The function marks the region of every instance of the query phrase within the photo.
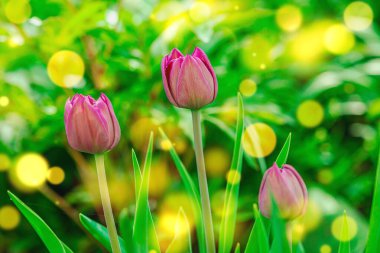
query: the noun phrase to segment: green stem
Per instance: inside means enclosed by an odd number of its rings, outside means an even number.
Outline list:
[[[204,222],[207,252],[210,253],[214,253],[215,251],[214,237],[212,217],[208,190],[206,173],[204,159],[202,144],[201,124],[200,117],[200,113],[197,109],[196,111],[192,111],[193,128],[194,140],[194,146],[198,173],[198,177],[201,197],[202,213]]]
[[[103,208],[106,224],[110,239],[111,247],[113,253],[121,253],[120,246],[118,240],[118,236],[114,220],[108,188],[104,163],[104,154],[96,154],[95,157],[96,164],[99,184],[99,189]]]

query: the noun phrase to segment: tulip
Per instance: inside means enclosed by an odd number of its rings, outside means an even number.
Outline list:
[[[91,96],[84,96],[80,94],[76,94],[72,99],[68,99],[65,106],[64,120],[68,142],[71,147],[79,151],[94,154],[102,153],[110,150],[118,144],[120,137],[120,127],[111,103],[106,95],[102,94],[98,100],[93,99]]]
[[[272,195],[283,218],[291,220],[299,216],[303,215],[306,209],[308,197],[306,187],[304,181],[295,169],[291,166],[286,164],[280,169],[275,162],[275,164],[267,170],[262,180],[259,195],[259,204],[260,210],[264,216],[269,218],[271,214],[271,197]]]
[[[169,101],[174,105],[178,107],[197,110],[214,101],[216,97],[218,88],[216,76],[207,55],[199,48],[195,48],[194,52],[190,55],[183,56],[183,54],[177,49],[173,49],[170,54],[164,57],[161,64],[161,68],[163,79],[164,88]]]

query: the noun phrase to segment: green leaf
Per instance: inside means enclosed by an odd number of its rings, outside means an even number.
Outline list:
[[[159,248],[157,237],[153,241],[149,239],[156,237],[155,236],[155,229],[151,230],[152,225],[154,229],[153,219],[151,223],[149,215],[150,211],[148,200],[149,188],[149,181],[153,148],[153,133],[150,134],[148,147],[146,155],[145,160],[144,168],[138,193],[138,196],[136,200],[136,210],[133,229],[133,240],[137,242],[138,247],[137,252],[147,252],[153,249],[160,253],[160,246]]]
[[[288,157],[290,147],[291,139],[291,134],[290,132],[278,156],[276,160],[276,163],[280,169],[286,162]]]
[[[272,207],[271,220],[273,235],[273,240],[271,250],[271,252],[276,253],[290,253],[290,246],[286,236],[286,226],[285,222],[281,217],[280,212],[276,203],[273,197],[271,199]]]
[[[250,234],[248,241],[246,246],[245,253],[269,253],[269,244],[268,235],[262,220],[262,217],[260,213],[256,204],[255,203],[254,208],[255,222]]]
[[[178,213],[175,226],[175,233],[174,237],[172,241],[169,245],[166,251],[166,253],[174,253],[179,252],[179,249],[181,249],[181,252],[185,252],[192,253],[191,242],[191,232],[189,222],[185,213],[182,207],[181,207]],[[183,245],[187,244],[185,245],[187,246],[184,250]]]
[[[240,253],[241,252],[240,247],[240,243],[237,243],[234,253]]]
[[[298,244],[294,244],[292,245],[293,249],[292,252],[297,253],[305,253],[305,251],[302,243],[300,242],[296,243]]]
[[[175,150],[172,144],[170,145],[169,152],[175,164],[181,178],[184,184],[186,192],[187,192],[193,201],[191,202],[193,210],[196,224],[196,231],[199,244],[199,249],[201,253],[206,253],[205,231],[204,232],[203,218],[201,210],[200,197],[199,191],[196,187],[194,182],[182,162]],[[171,144],[170,140],[168,138],[164,132],[160,127],[159,131],[164,141],[167,141]]]
[[[238,112],[236,128],[235,142],[233,154],[232,162],[230,170],[228,174],[229,179],[227,183],[226,191],[224,201],[223,215],[220,226],[219,241],[219,253],[227,253],[231,252],[233,243],[236,219],[236,214],[238,205],[238,201],[241,172],[242,159],[243,153],[241,144],[244,125],[244,112],[242,96],[238,93]]]
[[[25,217],[39,236],[49,251],[53,253],[72,253],[72,250],[67,247],[56,235],[47,224],[43,221],[41,217],[39,216],[31,209],[17,197],[12,193],[8,190],[8,194],[11,200]]]
[[[344,211],[343,218],[343,222],[341,232],[341,238],[349,238],[349,228],[346,211]],[[340,241],[338,253],[350,253],[350,240],[345,240],[347,241]]]
[[[131,253],[135,252],[134,248],[137,248],[133,239],[133,218],[129,217],[126,209],[123,209],[120,214],[119,217],[119,229],[122,237],[124,241],[124,245],[122,245],[126,250],[126,251]]]
[[[370,225],[368,240],[367,246],[366,249],[366,253],[376,253],[380,251],[380,225],[379,227],[380,221],[380,167],[380,152],[379,154],[376,175],[376,179],[374,185],[374,192],[371,212]]]
[[[99,223],[91,219],[83,214],[80,214],[80,221],[83,226],[91,233],[91,235],[109,251],[111,252],[111,246],[108,231],[106,227]],[[121,244],[121,249],[122,253],[126,253],[128,251],[126,251],[124,246],[126,242],[119,236],[118,239],[120,246]]]

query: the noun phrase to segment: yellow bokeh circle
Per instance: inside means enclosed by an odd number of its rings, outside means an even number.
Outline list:
[[[20,221],[20,215],[18,211],[15,207],[8,205],[7,205],[0,208],[0,228],[4,229],[5,230],[11,230],[17,227]]]
[[[326,49],[330,52],[337,55],[348,53],[354,46],[355,44],[355,38],[352,32],[346,28],[347,27],[342,24],[337,24],[330,26],[327,30],[324,37],[324,44]]]
[[[0,96],[0,105],[1,107],[5,107],[8,106],[10,101],[8,97],[6,96]]]
[[[82,80],[84,75],[85,67],[84,63],[80,55],[72,51],[66,50],[62,50],[53,54],[49,60],[47,68],[48,74],[51,80],[57,85],[61,87],[68,88],[73,88],[78,86]]]
[[[276,22],[279,27],[283,30],[289,32],[295,31],[300,27],[302,23],[302,19],[303,19],[301,10],[297,6],[291,5],[284,5],[276,11]]]
[[[226,178],[227,182],[230,184],[236,184],[240,182],[241,178],[241,177],[240,173],[236,170],[231,170],[227,173]]]
[[[344,215],[338,216],[340,217],[335,218],[333,222],[331,227],[331,231],[333,235],[337,240],[342,241],[349,241],[351,240],[356,236],[357,232],[357,224],[355,220],[352,217]]]
[[[0,153],[0,171],[4,171],[8,169],[9,168],[11,164],[11,160],[10,159],[6,154]]]
[[[10,22],[17,24],[21,24],[25,22],[30,17],[31,13],[31,8],[30,4],[28,0],[11,0],[6,3],[4,11],[7,18]]]
[[[350,29],[354,31],[362,31],[366,29],[372,24],[374,16],[373,12],[371,8],[367,3],[360,1],[356,1],[349,4],[344,11],[344,21],[346,26]]]
[[[194,2],[189,11],[189,15],[191,19],[195,22],[202,22],[206,20],[210,17],[211,13],[211,9],[209,5],[207,3],[203,2]]]
[[[318,102],[314,100],[306,100],[300,104],[297,110],[296,117],[300,124],[308,128],[312,128],[318,126],[322,121],[324,117],[324,111],[322,105]]]
[[[320,253],[331,253],[332,251],[332,250],[331,246],[327,245],[328,244],[323,244],[320,248]]]
[[[254,95],[257,89],[257,85],[256,82],[250,79],[246,79],[242,81],[239,86],[239,90],[242,95],[246,97],[250,97],[250,96]]]
[[[207,175],[211,177],[219,177],[225,175],[230,163],[230,156],[228,152],[222,148],[218,147],[213,147],[205,150],[205,164],[207,171]]]
[[[65,177],[65,173],[63,169],[59,167],[52,167],[47,171],[47,175],[46,175],[48,182],[55,185],[59,185],[60,184],[64,181]]]
[[[243,148],[248,155],[255,157],[265,157],[272,153],[276,145],[276,141],[277,141],[275,133],[271,127],[264,123],[256,123],[252,124],[245,129],[243,136]]]
[[[46,174],[48,170],[48,164],[45,158],[40,155],[36,153],[28,153],[21,156],[18,160],[15,167],[15,174],[19,182],[24,186],[28,188],[37,188],[41,186],[45,183],[46,179]]]
[[[241,59],[244,65],[248,68],[252,70],[264,70],[268,68],[271,64],[273,60],[272,53],[273,44],[265,37],[261,35],[254,35],[254,36],[244,39],[240,54]]]

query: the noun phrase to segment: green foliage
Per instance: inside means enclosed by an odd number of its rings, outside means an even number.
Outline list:
[[[134,222],[133,229],[133,240],[136,241],[137,247],[137,252],[146,252],[150,249],[153,249],[160,253],[157,237],[154,241],[148,240],[150,239],[149,234],[151,233],[149,225],[153,223],[150,223],[149,215],[150,211],[148,199],[149,187],[149,179],[150,175],[151,163],[153,148],[153,133],[151,133],[145,159],[144,168],[141,178],[141,182],[138,193],[138,196],[136,200],[136,209]],[[153,233],[155,234],[155,230]]]
[[[69,248],[62,242],[45,222],[31,209],[17,197],[12,193],[8,190],[8,194],[10,198],[24,216],[29,222],[32,226],[35,231],[39,236],[45,245],[49,252],[54,253],[72,253],[73,251]]]
[[[238,113],[236,127],[235,145],[234,148],[232,161],[230,170],[228,174],[229,179],[227,183],[225,195],[224,202],[223,214],[220,227],[219,240],[219,252],[230,252],[232,247],[233,242],[236,218],[237,206],[238,208],[239,188],[241,179],[242,157],[243,152],[241,143],[243,130],[244,115],[244,111],[242,98],[240,94],[238,94]]]
[[[380,221],[380,167],[380,153],[379,153],[376,172],[375,185],[372,205],[370,222],[370,226],[368,240],[366,248],[366,253],[374,253],[379,251],[380,249],[380,225],[379,227]]]
[[[254,210],[255,222],[251,230],[251,232],[245,249],[245,253],[269,253],[269,245],[268,234],[264,225],[262,216],[258,209],[256,203],[254,206]]]
[[[166,253],[175,253],[179,251],[182,247],[182,245],[186,245],[186,247],[180,251],[191,253],[192,253],[191,237],[191,233],[189,225],[189,222],[185,213],[183,209],[181,207],[178,213],[177,218],[175,225],[175,233],[174,237],[172,241],[169,245],[166,251]]]
[[[290,253],[290,245],[287,239],[286,234],[286,225],[285,221],[281,218],[280,211],[274,199],[272,197],[271,200],[271,224],[273,235],[273,241],[271,247],[271,252],[276,253]]]
[[[348,224],[346,211],[344,211],[343,217],[343,221],[341,231],[341,236],[342,240],[340,242],[339,246],[338,253],[351,253],[350,240],[343,240],[343,238],[348,238],[349,232],[349,226]]]
[[[280,169],[286,162],[288,157],[290,147],[291,139],[291,134],[290,132],[278,156],[276,160],[276,163]]]
[[[111,246],[108,232],[106,227],[95,221],[91,219],[83,214],[80,214],[80,221],[81,223],[95,239],[99,241],[99,243],[103,245],[108,251],[111,251]],[[127,243],[120,236],[118,239],[121,246],[121,249],[122,253],[129,253],[134,251],[127,251],[125,246]]]

